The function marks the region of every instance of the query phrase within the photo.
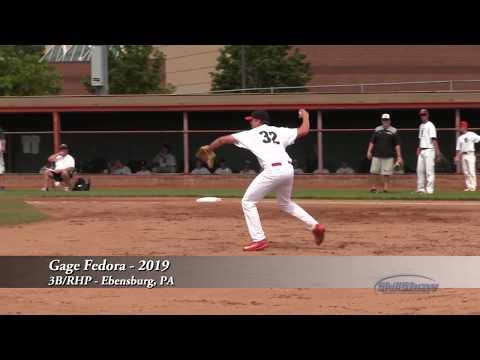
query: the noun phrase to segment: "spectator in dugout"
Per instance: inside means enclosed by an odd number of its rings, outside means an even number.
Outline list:
[[[232,170],[226,165],[226,163],[225,159],[221,158],[219,162],[219,167],[215,170],[214,174],[217,175],[230,175],[232,174]]]
[[[147,165],[145,161],[142,161],[141,164],[140,170],[135,173],[135,175],[151,175],[151,171],[147,168]]]
[[[44,191],[48,191],[52,185],[52,181],[55,181],[55,185],[59,187],[62,182],[64,185],[64,191],[70,191],[71,182],[75,169],[75,160],[69,153],[69,147],[65,144],[61,144],[59,152],[55,153],[48,157],[48,163],[54,163],[54,168],[49,168],[45,169],[44,174],[44,187],[40,190]]]
[[[171,154],[171,149],[169,145],[165,144],[161,146],[160,151],[152,160],[153,166],[152,171],[160,173],[176,173],[176,160],[173,154]]]
[[[326,168],[322,168],[324,169],[318,169],[314,170],[313,175],[323,175],[330,174],[330,171]]]
[[[202,161],[198,160],[196,160],[195,165],[195,167],[191,172],[192,175],[211,175],[211,173],[204,165]]]
[[[351,167],[350,168],[346,162],[341,162],[341,166],[337,169],[336,174],[344,174],[342,175],[349,174],[354,174],[355,172]]]
[[[123,164],[121,160],[116,160],[112,166],[110,170],[110,173],[113,175],[130,175],[132,174],[131,169],[127,166]]]

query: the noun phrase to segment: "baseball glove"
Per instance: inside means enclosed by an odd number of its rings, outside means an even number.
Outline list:
[[[214,162],[216,156],[215,152],[210,150],[208,145],[207,145],[200,147],[196,154],[196,157],[206,163],[209,168],[213,168]]]

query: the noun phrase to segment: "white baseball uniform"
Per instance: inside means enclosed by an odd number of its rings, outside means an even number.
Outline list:
[[[4,155],[3,155],[5,151],[6,141],[0,137],[0,174],[3,174],[5,171]]]
[[[417,160],[417,191],[422,192],[426,192],[430,194],[434,192],[435,170],[435,148],[432,139],[437,139],[437,134],[435,125],[432,122],[428,121],[426,123],[422,123],[419,128],[419,146],[421,150]]]
[[[276,193],[280,209],[304,222],[311,231],[318,222],[304,210],[291,200],[291,195],[294,177],[294,172],[292,161],[285,148],[294,143],[298,133],[296,128],[277,127],[266,125],[262,125],[253,129],[231,135],[236,139],[236,146],[250,150],[257,158],[263,170],[252,182],[247,189],[242,200],[242,206],[250,235],[253,241],[260,241],[266,239],[262,228],[256,204],[272,191]]]
[[[465,181],[466,189],[470,190],[475,191],[477,186],[476,173],[476,163],[475,148],[474,144],[480,142],[480,136],[473,132],[468,131],[457,138],[456,150],[459,151],[462,156],[461,161],[463,172],[465,176]]]

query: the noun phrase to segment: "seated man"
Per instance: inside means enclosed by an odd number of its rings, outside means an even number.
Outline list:
[[[131,169],[127,166],[123,164],[120,160],[118,160],[112,165],[111,170],[111,174],[116,175],[131,175]]]
[[[211,172],[204,166],[202,161],[198,160],[197,160],[195,164],[196,164],[194,169],[191,172],[192,175],[211,175]]]
[[[337,169],[336,174],[353,174],[356,172],[351,168],[350,168],[346,162],[342,162],[340,168]]]
[[[151,175],[151,172],[147,167],[146,163],[142,161],[140,170],[135,173],[135,175]]]
[[[70,186],[71,180],[73,176],[75,168],[75,161],[73,157],[69,153],[69,149],[66,144],[62,144],[58,153],[53,154],[47,158],[49,163],[54,163],[54,169],[47,168],[44,172],[44,187],[40,190],[44,191],[48,191],[50,184],[50,187],[53,179],[57,187],[63,182],[65,191],[70,191]]]
[[[227,167],[225,159],[220,159],[219,163],[219,167],[215,170],[214,174],[217,175],[231,175],[232,173],[231,169],[228,167]]]
[[[251,161],[249,160],[245,160],[243,169],[239,172],[242,175],[256,175],[257,173],[251,166]]]
[[[170,153],[170,146],[164,144],[160,149],[160,151],[154,158],[152,162],[153,164],[153,172],[170,173],[176,173],[176,160],[173,154]]]

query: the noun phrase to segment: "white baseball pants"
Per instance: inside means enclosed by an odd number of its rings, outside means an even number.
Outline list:
[[[462,167],[465,178],[465,183],[466,189],[472,190],[475,191],[477,186],[476,173],[476,157],[474,153],[473,152],[471,153],[462,155]]]
[[[434,193],[435,169],[435,149],[426,149],[421,151],[417,160],[417,191],[421,192]]]
[[[5,172],[5,166],[3,154],[4,153],[0,152],[0,174],[6,173]]]
[[[289,164],[282,164],[281,166],[277,166],[266,169],[257,176],[248,187],[241,202],[249,233],[253,241],[260,241],[266,239],[261,223],[256,204],[271,192],[276,192],[278,204],[281,210],[297,218],[306,224],[307,228],[312,230],[318,222],[303,209],[291,200],[291,194],[293,186],[294,174],[293,167]]]

